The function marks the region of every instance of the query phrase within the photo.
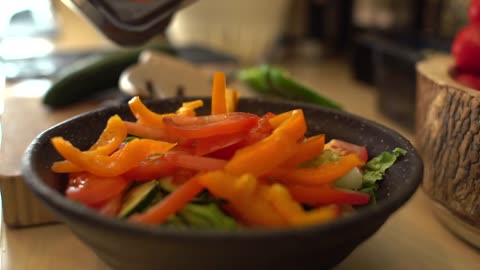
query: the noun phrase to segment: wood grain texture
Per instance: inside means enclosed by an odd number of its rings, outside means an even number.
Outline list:
[[[447,56],[436,56],[417,64],[418,78],[417,82],[416,141],[418,149],[424,160],[425,170],[423,187],[427,194],[450,210],[458,216],[476,226],[480,227],[480,96],[479,92],[461,85],[452,80],[449,74],[449,70],[453,65],[452,59]]]
[[[23,153],[32,140],[42,131],[72,116],[96,107],[98,104],[90,103],[74,106],[66,110],[60,110],[52,111],[42,105],[38,98],[18,97],[10,97],[5,99],[5,110],[1,118],[2,138],[0,146],[0,190],[2,194],[2,204],[4,220],[7,225],[15,227],[21,227],[55,222],[52,215],[48,211],[36,198],[30,191],[23,181],[21,174],[21,160]]]

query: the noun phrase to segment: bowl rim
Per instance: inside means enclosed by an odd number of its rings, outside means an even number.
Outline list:
[[[362,122],[367,126],[371,126],[380,132],[395,136],[399,142],[408,148],[407,156],[412,166],[410,172],[411,184],[401,186],[394,191],[388,199],[374,205],[370,205],[357,211],[353,215],[348,215],[326,223],[308,226],[281,228],[258,228],[232,231],[214,230],[198,230],[194,229],[182,230],[174,228],[136,224],[119,219],[106,217],[93,210],[67,199],[61,194],[44,183],[30,165],[30,161],[34,154],[36,145],[49,136],[53,131],[69,122],[107,111],[121,110],[126,104],[112,106],[97,109],[83,113],[65,120],[41,132],[30,144],[25,151],[22,160],[22,171],[24,180],[32,192],[51,208],[66,213],[69,217],[73,216],[82,223],[94,224],[105,228],[118,230],[125,233],[137,235],[149,235],[166,238],[172,237],[176,240],[189,240],[187,241],[206,239],[212,240],[217,239],[225,240],[230,239],[234,240],[243,239],[284,236],[298,237],[312,233],[325,232],[330,232],[347,228],[362,220],[376,220],[376,217],[387,214],[386,219],[412,197],[422,181],[423,175],[423,161],[410,141],[396,131],[376,122],[345,111],[341,111],[301,102],[297,102],[277,100],[267,100],[256,97],[242,97],[241,100],[272,103],[282,105],[294,106],[331,113]],[[146,105],[181,100],[177,98],[168,98],[160,100],[145,102]],[[209,97],[190,97],[182,100],[198,99],[209,100]]]

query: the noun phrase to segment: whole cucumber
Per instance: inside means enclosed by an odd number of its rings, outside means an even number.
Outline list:
[[[118,83],[119,77],[124,70],[131,65],[137,63],[139,55],[144,49],[148,49],[173,54],[175,53],[170,47],[162,45],[147,47],[125,50],[109,53],[103,56],[96,56],[83,59],[78,61],[64,69],[63,72],[59,73],[57,79],[53,82],[51,87],[47,91],[42,100],[44,104],[54,108],[65,106],[84,99],[98,92],[109,89],[118,87]]]

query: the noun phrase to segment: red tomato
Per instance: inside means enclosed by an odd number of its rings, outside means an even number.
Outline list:
[[[174,172],[177,167],[172,163],[167,160],[163,157],[158,157],[160,158],[155,158],[147,159],[141,162],[133,168],[125,173],[123,176],[128,180],[144,181],[148,181],[154,179],[173,175]]]
[[[468,87],[478,90],[480,90],[480,76],[472,74],[466,73],[459,73],[455,75],[454,74],[454,79],[458,82]]]
[[[179,152],[167,152],[164,156],[166,160],[170,161],[177,166],[181,168],[199,171],[204,171],[219,170],[223,169],[227,162],[224,160],[207,157],[196,156],[185,153]]]
[[[66,193],[66,197],[72,200],[79,201],[88,206],[94,206],[106,201],[121,193],[127,188],[128,182],[125,178],[120,176],[114,177],[101,177],[86,173],[76,173],[70,175],[69,183],[65,192]]]
[[[364,161],[368,161],[368,152],[366,147],[357,145],[351,143],[336,139],[334,139],[325,145],[325,149],[329,149],[333,151],[339,152],[341,155],[345,154],[354,153]]]
[[[468,15],[471,23],[477,25],[477,27],[480,27],[480,0],[472,0],[470,3],[468,11]]]
[[[454,57],[456,67],[459,71],[477,74],[480,74],[480,28],[473,25],[469,25],[462,29],[457,35],[452,45],[452,53]]]
[[[251,130],[257,124],[259,117],[254,114],[239,112],[213,115],[192,117],[193,116],[168,116],[163,119],[167,132],[172,135],[180,138],[187,139],[202,138],[245,131]]]

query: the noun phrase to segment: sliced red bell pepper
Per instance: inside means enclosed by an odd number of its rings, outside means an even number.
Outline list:
[[[208,137],[241,132],[247,131],[254,127],[257,124],[259,117],[253,114],[238,112],[233,113],[219,114],[214,115],[194,117],[184,116],[168,116],[163,119],[165,128],[170,135],[180,138],[187,139],[203,138]]]
[[[166,130],[163,128],[156,127],[152,126],[148,126],[138,123],[126,121],[124,121],[125,126],[128,134],[142,138],[147,139],[159,140],[163,141],[172,142],[178,142],[178,138],[176,138],[168,134]]]
[[[256,126],[248,131],[248,134],[245,135],[241,141],[236,144],[220,149],[208,155],[212,157],[228,160],[231,159],[237,150],[249,145],[256,143],[267,137],[273,131],[273,127],[269,124],[269,119],[275,115],[268,113],[260,118]]]
[[[171,151],[164,154],[164,158],[176,166],[181,168],[202,171],[222,170],[228,162],[224,160],[206,157],[191,155],[186,153]]]
[[[171,162],[165,159],[163,155],[158,157],[150,157],[142,161],[126,172],[122,175],[128,180],[143,181],[149,181],[153,179],[156,179],[173,175],[177,169],[177,166]]]

